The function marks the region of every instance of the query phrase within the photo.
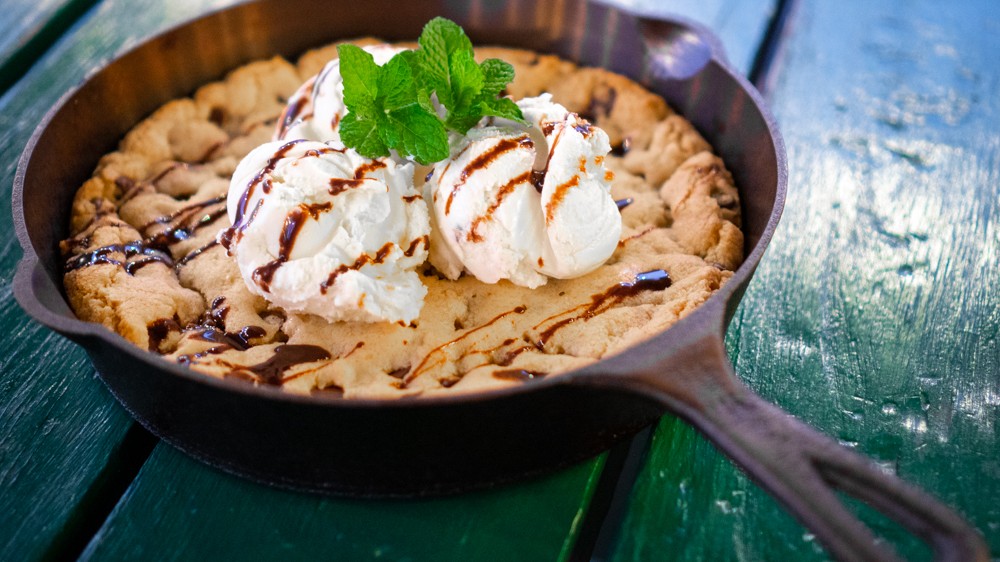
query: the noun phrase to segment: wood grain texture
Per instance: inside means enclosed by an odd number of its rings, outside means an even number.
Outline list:
[[[90,7],[94,4],[96,0],[6,0],[2,7],[2,19],[0,19],[0,94],[6,91],[50,46],[65,31]]]
[[[68,4],[67,0],[39,0],[35,1],[19,0],[7,0],[3,6],[3,18],[0,22],[0,63],[4,62],[20,49],[61,9]]]
[[[601,462],[585,462],[554,476],[493,490],[434,500],[385,501],[332,499],[273,490],[207,469],[169,447],[161,446],[83,555],[82,560],[214,560],[237,559],[270,560],[367,560],[371,559],[457,561],[488,560],[560,560],[572,547],[573,532],[582,517],[581,489],[588,494],[601,471]]]
[[[884,468],[931,491],[970,517],[1000,557],[1000,350],[997,343],[1000,303],[1000,213],[1000,69],[994,59],[1000,48],[1000,16],[993,1],[966,2],[942,11],[940,3],[883,0],[876,2],[801,2],[793,13],[774,83],[772,104],[788,145],[790,164],[789,196],[783,220],[729,331],[728,344],[738,371],[757,392],[851,447],[872,457]],[[825,559],[812,537],[690,430],[670,418],[662,421],[649,461],[633,494],[633,509],[623,529],[614,560],[622,561],[664,558],[687,560]],[[864,517],[912,558],[926,554],[922,545],[903,537],[899,529],[866,512]]]
[[[20,254],[11,219],[11,190],[17,159],[37,123],[53,103],[84,76],[91,66],[109,57],[126,42],[205,9],[204,3],[172,3],[169,9],[147,1],[148,7],[131,11],[127,19],[110,20],[107,5],[91,15],[73,36],[62,43],[0,100],[0,218],[0,289],[0,382],[0,500],[0,560],[31,560],[58,553],[59,544],[88,514],[88,493],[112,478],[122,441],[131,424],[126,413],[117,405],[94,375],[93,367],[79,348],[28,319],[13,300],[10,284]]]

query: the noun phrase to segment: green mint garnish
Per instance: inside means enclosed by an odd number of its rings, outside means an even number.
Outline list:
[[[388,156],[391,148],[403,155],[414,158],[423,165],[447,158],[449,153],[447,134],[444,127],[436,115],[429,112],[418,103],[411,62],[412,53],[408,56],[395,56],[382,67],[377,66],[371,54],[354,45],[339,45],[338,50],[341,62],[341,72],[344,82],[344,101],[349,111],[340,124],[340,133],[343,143],[369,158]]]
[[[418,41],[418,50],[400,52],[380,68],[370,54],[354,45],[339,45],[340,69],[344,84],[344,102],[349,111],[340,124],[340,136],[345,145],[370,158],[387,156],[391,148],[423,165],[446,159],[449,155],[446,129],[464,134],[484,117],[493,116],[524,122],[521,112],[513,100],[497,97],[514,76],[513,66],[496,58],[476,63],[471,42],[459,25],[439,16],[426,24]],[[444,118],[439,117],[433,102],[434,96],[446,112]]]

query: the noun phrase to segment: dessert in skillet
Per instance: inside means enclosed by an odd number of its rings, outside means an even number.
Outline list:
[[[669,327],[719,290],[742,260],[739,201],[731,176],[703,138],[658,97],[625,77],[524,50],[494,48],[473,49],[458,27],[440,18],[429,23],[417,46],[388,46],[369,40],[308,51],[295,66],[279,58],[250,63],[185,98],[167,103],[127,134],[116,151],[103,157],[74,200],[69,239],[63,241],[66,293],[78,317],[109,327],[136,345],[215,377],[234,377],[295,392],[332,392],[348,397],[398,397],[491,389],[564,372],[618,352]]]

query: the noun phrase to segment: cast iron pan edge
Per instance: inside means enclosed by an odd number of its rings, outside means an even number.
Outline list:
[[[726,357],[721,335],[776,226],[784,199],[787,178],[782,141],[757,92],[725,63],[717,39],[698,25],[631,16],[606,7],[569,3],[561,15],[583,25],[614,24],[631,31],[617,38],[624,44],[642,38],[652,73],[644,76],[704,132],[713,128],[669,94],[676,85],[721,78],[736,83],[735,96],[748,96],[772,143],[774,185],[764,230],[749,233],[750,255],[728,284],[706,304],[675,327],[625,353],[579,371],[516,388],[472,396],[448,396],[410,401],[338,400],[334,398],[289,396],[278,391],[204,377],[132,346],[114,333],[74,319],[61,293],[57,264],[44,267],[35,249],[50,253],[60,237],[49,231],[47,241],[29,235],[28,218],[40,210],[25,198],[25,177],[42,175],[31,158],[36,148],[64,142],[45,138],[57,121],[62,124],[92,82],[99,81],[107,69],[98,71],[79,89],[64,96],[35,132],[20,161],[14,189],[15,225],[24,253],[14,284],[16,298],[30,315],[85,347],[111,391],[136,419],[160,437],[209,463],[256,480],[298,489],[372,496],[446,493],[511,480],[563,466],[595,453],[650,422],[665,408],[694,424],[808,526],[835,556],[846,559],[891,559],[894,554],[876,543],[870,532],[841,506],[830,485],[867,501],[931,543],[941,559],[986,559],[985,544],[962,520],[924,494],[874,469],[873,465],[762,401],[738,382]],[[217,12],[169,31],[122,56],[137,60],[158,55],[152,45],[175,49],[185,30],[254,18],[279,2],[264,2]],[[474,23],[433,2],[417,5],[411,21],[422,22],[439,12],[467,26]],[[77,186],[89,170],[69,170],[59,179],[44,175],[32,185]],[[63,203],[43,224],[65,226],[69,194],[62,193]],[[586,34],[558,50],[578,55],[587,50]],[[476,420],[477,434],[461,430],[467,420]],[[630,68],[611,68],[637,77],[634,57]],[[298,50],[322,42],[299,38]],[[164,100],[128,118],[131,124]],[[211,78],[202,76],[172,98]],[[558,415],[568,410],[588,413],[577,417]],[[751,208],[754,193],[742,193]],[[260,51],[243,58],[260,58]]]

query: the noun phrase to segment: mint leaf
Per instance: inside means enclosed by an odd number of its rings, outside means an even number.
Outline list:
[[[417,63],[420,70],[422,87],[428,92],[433,91],[437,93],[438,101],[448,108],[453,105],[452,88],[452,73],[451,62],[457,52],[472,54],[471,42],[459,26],[447,19],[438,17],[433,19],[426,24],[418,40],[420,48],[417,52]]]
[[[373,118],[360,118],[357,113],[348,112],[340,122],[339,131],[342,142],[347,146],[354,148],[360,154],[369,158],[389,156],[389,148],[379,135],[378,120]]]
[[[453,55],[449,64],[451,79],[450,85],[452,102],[450,107],[446,105],[449,110],[460,112],[466,112],[471,109],[482,89],[484,78],[482,70],[475,61],[471,52],[458,52]]]
[[[376,65],[371,54],[354,45],[338,45],[341,72],[344,82],[344,102],[348,112],[340,124],[341,138],[345,145],[368,157],[387,156],[392,149],[423,164],[446,159],[449,153],[447,129],[463,134],[488,115],[524,122],[520,109],[511,100],[496,97],[514,77],[513,66],[498,59],[489,59],[480,64],[476,62],[471,42],[459,25],[444,18],[435,18],[426,24],[419,39],[417,50],[398,53],[383,66]],[[437,116],[443,107],[444,118]]]
[[[447,133],[436,114],[427,110],[418,100],[417,89],[414,77],[414,52],[404,52],[396,55],[381,67],[375,64],[371,54],[353,45],[343,45],[338,47],[341,58],[341,71],[344,81],[344,101],[348,111],[340,125],[341,142],[370,158],[389,156],[391,148],[423,164],[434,162],[448,157]],[[428,97],[428,106],[433,109]]]
[[[388,144],[394,148],[402,155],[411,157],[421,164],[428,164],[449,158],[449,147],[447,134],[438,117],[428,113],[417,105],[413,104],[390,112],[387,116],[388,123],[393,126],[386,129]]]
[[[449,112],[445,122],[445,126],[448,130],[452,130],[463,134],[476,125],[482,118],[482,114],[479,111],[463,113]]]
[[[480,64],[484,77],[484,82],[482,88],[482,94],[493,96],[499,95],[500,93],[514,78],[515,73],[513,67],[508,63],[499,59],[486,59]]]
[[[421,49],[417,51],[421,58],[424,69],[436,79],[449,81],[449,66],[452,56],[456,53],[466,52],[472,55],[473,49],[471,42],[460,26],[451,21],[441,17],[437,17],[428,22],[423,29],[418,41]]]
[[[405,56],[396,55],[378,70],[376,81],[378,88],[378,103],[384,111],[388,111],[412,104],[417,103],[416,92],[416,86],[414,81],[412,68]],[[413,53],[405,51],[402,53]]]
[[[498,117],[524,123],[523,116],[519,107],[510,98],[496,98],[488,99],[480,100],[480,108],[482,115]]]
[[[380,69],[375,63],[372,55],[361,48],[350,44],[337,45],[340,62],[340,70],[344,86],[344,104],[352,111],[371,118],[376,111],[375,102],[378,93],[377,86],[377,78]]]

